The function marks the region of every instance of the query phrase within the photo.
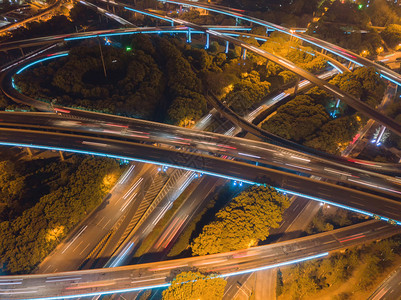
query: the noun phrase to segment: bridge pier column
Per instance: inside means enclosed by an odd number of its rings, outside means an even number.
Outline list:
[[[350,61],[348,67],[348,69],[353,69],[355,67],[354,63]]]
[[[25,148],[30,158],[31,156],[32,158],[33,154],[30,148],[28,147]]]
[[[191,43],[192,42],[191,35],[191,28],[188,28],[187,37],[187,43]]]
[[[24,52],[22,48],[19,48],[22,56],[25,56]]]
[[[242,60],[246,60],[247,49],[243,48],[242,47],[242,52],[241,56]]]
[[[225,52],[227,54],[229,50],[229,43],[230,42],[226,41]]]
[[[294,95],[296,95],[298,91],[299,88],[300,78],[301,77],[297,76],[296,83],[294,90]]]
[[[206,40],[205,49],[209,49],[210,43],[210,36],[207,32],[206,36]]]
[[[237,16],[235,20],[236,20],[236,25],[235,26],[241,25],[240,24],[240,20]]]
[[[179,8],[179,14],[183,13],[182,12],[182,5],[180,5]]]
[[[60,154],[61,161],[64,161],[64,158],[63,154],[61,150],[59,150],[59,154]]]

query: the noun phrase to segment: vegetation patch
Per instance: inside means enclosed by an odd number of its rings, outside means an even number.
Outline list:
[[[214,221],[204,227],[201,234],[196,238],[191,246],[193,255],[202,255],[226,252],[235,250],[244,249],[257,245],[259,241],[265,240],[269,234],[269,228],[277,228],[282,219],[282,215],[284,211],[289,205],[289,201],[287,197],[279,193],[274,188],[259,186],[253,186],[241,193],[230,201],[229,204],[217,212],[216,216]]]
[[[117,180],[121,172],[119,165],[116,160],[105,158],[95,158],[74,156],[67,161],[62,162],[54,160],[35,161],[23,163],[10,161],[0,161],[0,188],[3,205],[2,220],[0,224],[0,250],[1,272],[9,274],[28,273],[50,253],[75,225],[85,218],[92,210],[98,206]]]
[[[190,272],[183,272],[177,275],[171,283],[171,284],[163,293],[163,300],[175,300],[198,299],[218,300],[223,298],[224,290],[227,283],[224,279],[212,274],[209,275],[200,273],[201,272],[188,271]]]
[[[400,259],[401,250],[400,246],[401,244],[400,235],[395,237],[355,248],[349,249],[342,253],[336,253],[327,258],[316,261],[299,264],[293,267],[284,268],[279,271],[279,286],[278,290],[281,294],[277,299],[366,299],[371,288],[382,279],[381,275],[387,271],[395,261]]]

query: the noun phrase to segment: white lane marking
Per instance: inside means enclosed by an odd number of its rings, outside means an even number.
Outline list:
[[[61,253],[63,254],[75,241],[86,229],[89,226],[84,226],[78,233],[74,238]]]
[[[106,229],[104,228],[110,223],[111,219],[110,218],[102,228],[102,229]]]
[[[82,241],[71,251],[75,252],[78,247],[84,242]]]
[[[143,177],[142,177],[137,181],[133,184],[133,185],[127,192],[123,197],[123,199],[126,199],[133,191],[134,190],[138,187],[139,184],[143,181]]]
[[[86,244],[88,245],[79,253],[79,255],[83,255],[81,254],[88,248],[90,244]]]
[[[123,212],[128,206],[130,204],[137,194],[138,193],[134,193],[125,203],[120,209],[121,212]]]
[[[96,225],[98,226],[103,220],[105,217],[104,215]]]

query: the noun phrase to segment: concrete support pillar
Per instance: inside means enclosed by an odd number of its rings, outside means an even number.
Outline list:
[[[294,95],[296,95],[298,91],[299,88],[300,78],[301,77],[297,76],[296,83],[294,91]]]
[[[182,5],[180,5],[179,8],[179,14],[183,13],[182,12]]]
[[[30,148],[26,147],[28,148],[25,148],[29,156],[32,157],[33,155],[33,154]]]
[[[188,28],[187,37],[187,43],[191,43],[192,42],[191,33],[191,28]]]
[[[64,158],[63,153],[60,149],[59,152],[61,161],[64,161]]]
[[[242,60],[246,60],[247,49],[243,48],[242,47],[242,52],[241,56]]]
[[[206,40],[205,49],[209,49],[210,43],[210,36],[207,32],[206,36]]]
[[[225,53],[227,54],[229,50],[229,41],[226,41]]]
[[[354,63],[350,61],[348,65],[348,69],[350,69],[350,70],[354,68]]]
[[[25,56],[24,52],[22,48],[19,48],[22,56]]]
[[[240,24],[240,20],[237,16],[235,20],[236,20],[236,25],[235,26],[241,25]]]

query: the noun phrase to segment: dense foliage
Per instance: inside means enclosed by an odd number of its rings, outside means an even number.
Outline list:
[[[401,42],[401,25],[393,24],[392,24],[387,27],[381,32],[381,36],[382,36],[384,41],[386,42],[388,46],[394,48],[398,46]]]
[[[118,164],[115,160],[103,158],[85,158],[77,156],[67,162],[53,162],[36,172],[43,181],[37,181],[35,184],[47,186],[49,190],[36,200],[36,203],[11,220],[0,222],[0,258],[2,271],[9,273],[28,273],[54,249],[62,238],[80,221],[99,204],[108,191],[116,181],[120,173]],[[25,177],[17,173],[11,163],[2,161],[1,165],[2,169],[1,187],[2,197],[14,197],[18,191],[25,191],[24,183]]]
[[[140,35],[136,35],[131,42],[132,53],[116,47],[103,47],[102,51],[104,57],[107,79],[103,73],[103,68],[98,45],[89,47],[77,47],[72,49],[68,57],[29,70],[14,78],[22,92],[34,97],[52,102],[56,96],[58,104],[75,106],[117,114],[164,121],[170,121],[176,124],[181,124],[195,120],[206,112],[206,101],[202,94],[201,80],[198,78],[189,61],[189,57],[183,57],[182,46],[173,39],[155,38]],[[195,50],[191,51],[192,56],[191,61],[195,67],[203,68],[202,61],[210,58],[204,50]]]
[[[51,19],[44,21],[36,21],[27,23],[25,26],[13,30],[6,36],[4,38],[15,40],[27,39],[41,36],[54,35],[60,33],[69,33],[73,32],[77,29],[87,28],[93,19],[97,20],[98,16],[95,12],[86,6],[77,2],[71,10],[66,14],[62,11],[60,15],[53,16]],[[62,10],[66,7],[61,6]]]
[[[246,190],[230,201],[228,205],[217,212],[215,220],[204,227],[202,233],[196,238],[191,246],[194,255],[202,255],[218,253],[241,249],[245,249],[256,245],[267,238],[269,234],[269,228],[277,228],[279,223],[282,219],[282,214],[289,205],[288,198],[272,188],[260,186],[253,186]]]
[[[330,4],[325,4],[328,10],[319,17],[315,19],[308,29],[310,34],[314,34],[327,41],[337,44],[366,56],[371,55],[373,56],[383,51],[386,46],[393,47],[397,46],[400,41],[394,24],[401,24],[401,9],[397,3],[391,3],[391,1],[381,0],[372,1],[367,4],[362,2],[341,1],[337,0]],[[379,33],[381,29],[374,26],[384,27],[388,26],[383,32]]]
[[[177,275],[171,283],[171,286],[163,292],[163,300],[185,300],[189,299],[210,300],[219,300],[223,298],[224,290],[227,283],[223,278],[218,277],[214,275],[205,275],[199,272],[183,272]]]
[[[348,295],[360,291],[364,291],[375,283],[377,279],[394,261],[400,253],[400,241],[398,237],[366,245],[361,248],[348,250],[343,254],[335,254],[326,259],[296,265],[288,269],[284,269],[278,274],[281,278],[280,283],[279,290],[284,299],[301,299],[307,296],[312,296],[316,293],[334,286]],[[353,284],[344,285],[345,289],[341,289],[341,285],[348,282]],[[351,281],[351,276],[355,277]],[[349,299],[345,297],[339,299]]]

